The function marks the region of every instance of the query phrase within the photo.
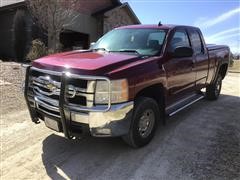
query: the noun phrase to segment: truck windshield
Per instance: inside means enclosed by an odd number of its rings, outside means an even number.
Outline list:
[[[112,52],[116,52],[135,53],[141,55],[147,56],[151,56],[155,55],[161,51],[165,39],[166,33],[166,31],[158,29],[116,29],[111,31],[106,34],[96,42],[96,44],[90,49],[95,50],[102,50]]]

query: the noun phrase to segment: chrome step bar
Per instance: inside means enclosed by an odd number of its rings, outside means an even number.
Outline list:
[[[193,95],[192,95],[186,98],[179,101],[173,105],[166,108],[166,113],[168,116],[172,116],[186,108],[195,103],[199,101],[204,98],[204,95],[202,94],[195,94]]]

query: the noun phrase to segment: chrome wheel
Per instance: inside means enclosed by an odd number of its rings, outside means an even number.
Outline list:
[[[140,118],[139,123],[138,130],[140,135],[144,138],[148,137],[151,132],[152,132],[154,125],[155,119],[155,115],[153,110],[149,109],[148,109],[146,110],[145,110]]]

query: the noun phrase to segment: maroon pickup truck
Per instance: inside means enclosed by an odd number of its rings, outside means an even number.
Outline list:
[[[199,29],[195,27],[174,25],[139,25],[120,27],[109,32],[101,38],[88,50],[79,50],[52,55],[38,59],[29,66],[26,71],[25,96],[31,117],[33,122],[38,123],[43,120],[48,128],[64,133],[67,138],[81,137],[84,133],[98,137],[121,136],[130,145],[134,147],[141,147],[150,142],[153,137],[158,123],[165,123],[167,116],[171,116],[204,97],[210,100],[216,100],[219,96],[223,79],[226,75],[229,62],[230,51],[228,47],[216,45],[207,46]]]

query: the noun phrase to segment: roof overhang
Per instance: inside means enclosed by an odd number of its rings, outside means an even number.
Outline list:
[[[119,8],[127,8],[127,9],[132,16],[135,21],[136,24],[141,24],[140,20],[139,19],[136,15],[135,12],[134,12],[129,4],[130,3],[125,2],[127,3],[123,3],[120,7],[119,5]]]
[[[26,7],[26,3],[24,1],[20,1],[22,2],[15,3],[8,5],[0,7],[0,12],[9,11],[10,11],[20,8],[25,8]]]
[[[130,15],[131,15],[135,22],[135,24],[141,24],[140,20],[138,18],[130,6],[127,2],[122,4],[122,3],[119,2],[119,3],[112,6],[99,11],[92,14],[94,16],[105,16],[105,15],[107,12],[123,8],[126,8]]]

